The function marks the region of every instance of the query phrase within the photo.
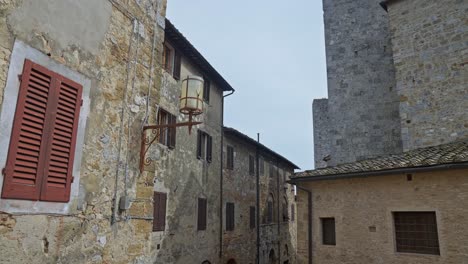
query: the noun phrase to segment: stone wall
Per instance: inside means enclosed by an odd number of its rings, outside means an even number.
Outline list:
[[[419,0],[415,1],[390,1],[388,7],[395,65],[396,69],[397,88],[400,102],[400,117],[404,151],[422,147],[437,145],[468,137],[468,91],[467,50],[468,26],[466,20],[468,2],[453,0],[444,1],[430,0]]]
[[[330,159],[327,165],[334,165],[347,162],[351,162],[381,155],[401,152],[399,115],[398,108],[398,99],[395,89],[395,79],[391,45],[386,12],[380,7],[378,0],[360,0],[356,1],[336,0],[323,0],[325,31],[328,85],[328,138],[320,137],[314,141],[318,146],[329,145]],[[314,157],[319,166],[324,157],[321,155]],[[317,109],[316,116],[322,113]]]
[[[443,171],[412,174],[412,180],[408,182],[406,174],[326,181],[310,182],[302,185],[312,191],[313,243],[313,263],[329,264],[342,263],[368,263],[415,264],[424,263],[457,264],[466,262],[468,233],[466,231],[466,219],[468,215],[468,201],[465,197],[468,190],[467,170]],[[435,211],[436,216],[440,249],[440,255],[434,255],[403,253],[396,252],[394,225],[392,213],[397,211]],[[307,231],[307,210],[303,201],[307,201],[307,193],[299,190],[298,199],[305,209],[300,209],[298,227],[298,252],[302,258],[306,256],[307,239],[303,236]],[[336,225],[336,246],[322,245],[320,217],[334,217]],[[307,263],[305,258],[297,263]]]
[[[283,200],[287,201],[288,216],[291,217],[291,205],[296,206],[293,186],[285,182],[293,172],[293,168],[266,151],[260,151],[260,162],[264,162],[264,171],[260,175],[260,263],[269,263],[270,250],[274,250],[275,261],[296,263],[296,223],[290,220],[284,221],[282,217]],[[238,263],[255,263],[256,257],[256,229],[250,229],[250,206],[256,206],[256,176],[249,173],[249,155],[256,156],[256,146],[244,140],[230,134],[225,134],[224,143],[224,165],[227,160],[227,146],[232,146],[234,150],[234,170],[224,168],[223,173],[224,178],[223,185],[223,200],[224,208],[227,201],[235,204],[235,231],[225,231],[225,207],[223,211],[224,226],[223,241],[223,264],[233,257]],[[267,208],[267,200],[270,193],[273,197],[274,203],[274,221],[266,224]],[[270,163],[273,167],[273,177],[270,177]]]
[[[195,121],[203,121],[201,125],[193,127],[190,135],[187,127],[177,128],[175,149],[170,149],[161,144],[156,144],[154,155],[155,163],[145,169],[155,174],[154,191],[167,193],[166,230],[159,232],[153,232],[153,254],[157,263],[201,263],[206,260],[212,263],[218,263],[220,246],[219,234],[220,230],[220,187],[221,143],[222,91],[217,83],[211,81],[210,103],[205,105],[204,115],[195,117]],[[177,116],[177,122],[184,122],[188,121],[187,117],[179,113],[179,99],[182,81],[177,81],[169,73],[164,72],[162,81],[160,102],[159,106]],[[212,136],[212,163],[197,159],[197,128]],[[197,230],[198,198],[207,198],[207,230]],[[181,80],[189,75],[206,76],[189,59],[182,54]]]
[[[146,97],[150,90],[152,103],[148,111],[152,112],[159,95],[162,71],[159,65],[164,35],[165,0],[144,0],[140,1],[126,0],[47,1],[43,0],[2,0],[0,4],[0,104],[3,116],[13,111],[4,99],[8,77],[14,44],[20,41],[55,65],[61,65],[64,71],[79,74],[90,80],[89,99],[83,106],[89,108],[88,115],[83,121],[85,125],[83,144],[76,146],[82,150],[81,167],[75,168],[78,172],[71,188],[77,190],[68,204],[7,200],[1,200],[0,246],[2,250],[2,263],[136,263],[151,262],[152,186],[154,174],[140,173],[138,168],[141,132],[141,128],[146,113]],[[133,201],[130,211],[118,211],[118,202],[121,196],[127,196]],[[34,212],[38,207],[42,208],[42,212]]]

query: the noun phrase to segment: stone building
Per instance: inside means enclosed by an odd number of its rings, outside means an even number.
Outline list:
[[[296,208],[294,188],[286,182],[298,167],[290,161],[263,145],[233,128],[224,127],[223,160],[223,205],[224,209],[223,220],[224,224],[223,235],[223,263],[256,263],[257,249],[257,243],[259,243],[259,263],[296,263],[296,231],[295,212]],[[257,207],[257,172],[259,176],[258,194],[259,198],[259,207]],[[257,238],[257,230],[261,236],[258,242]]]
[[[25,0],[19,1],[8,0],[0,2],[0,143],[0,167],[4,168],[0,180],[1,189],[0,210],[0,231],[1,263],[153,263],[152,236],[152,218],[154,173],[140,173],[139,165],[142,125],[156,123],[155,112],[162,98],[161,91],[164,76],[161,64],[164,36],[166,1],[100,0],[71,1],[67,0]]]
[[[176,122],[168,116],[174,116],[178,123],[184,121],[185,116],[179,113],[179,98],[183,80],[190,76],[199,76],[204,78],[204,114],[194,120],[204,122],[193,129],[191,133],[185,128],[169,131],[160,138],[158,146],[154,150],[154,162],[144,168],[155,174],[154,185],[155,201],[159,201],[159,196],[164,200],[162,207],[155,203],[154,214],[154,223],[152,237],[152,245],[156,255],[156,263],[201,263],[206,260],[212,263],[219,263],[220,250],[221,223],[220,219],[221,179],[220,175],[221,165],[221,146],[223,114],[223,92],[235,92],[232,88],[223,78],[170,22],[166,19],[163,65],[165,69],[162,77],[161,96],[159,100],[160,122]],[[172,134],[175,140],[171,141]]]
[[[291,182],[298,185],[298,263],[464,263],[468,252],[464,242],[468,239],[468,231],[462,222],[468,215],[464,197],[468,191],[466,176],[468,172],[468,90],[466,64],[467,36],[466,12],[468,5],[466,1],[389,0],[380,4],[373,0],[354,1],[324,0],[329,99],[314,100],[315,169],[295,174]],[[363,45],[355,45],[358,39]]]

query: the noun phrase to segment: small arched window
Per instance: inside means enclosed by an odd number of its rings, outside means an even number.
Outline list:
[[[203,264],[211,264],[211,262],[207,260],[206,260],[201,263]]]
[[[288,202],[286,197],[283,197],[282,212],[283,221],[286,222],[289,220],[288,207]]]
[[[271,193],[268,197],[267,204],[267,223],[272,223],[274,220],[274,199],[272,194]]]
[[[233,259],[229,259],[231,260],[228,260],[227,264],[237,264],[237,262]]]

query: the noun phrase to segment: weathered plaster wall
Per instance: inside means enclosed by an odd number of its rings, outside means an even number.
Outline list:
[[[404,150],[408,150],[423,147],[441,144],[468,137],[468,74],[467,65],[468,57],[467,53],[468,47],[468,24],[466,20],[468,5],[467,1],[447,0],[449,1],[423,0],[415,1],[398,1],[390,2],[389,7],[390,28],[392,37],[393,51],[396,69],[397,89],[400,100],[400,117]]]
[[[232,146],[234,150],[234,170],[224,168],[223,195],[223,223],[224,228],[223,239],[223,264],[230,259],[235,259],[239,263],[255,263],[256,255],[256,229],[250,229],[250,206],[256,206],[256,176],[249,173],[249,155],[256,156],[256,147],[230,134],[225,134],[224,155],[224,164],[227,164],[227,146]],[[279,161],[269,153],[261,151],[259,161],[264,163],[264,172],[260,174],[260,263],[269,263],[269,256],[270,250],[274,250],[277,261],[295,263],[296,253],[296,227],[295,222],[282,220],[282,200],[286,198],[289,218],[291,215],[291,204],[295,204],[293,186],[285,183],[293,171],[291,167]],[[231,202],[235,204],[235,231],[226,231],[225,224],[225,202]],[[274,223],[266,223],[267,207],[267,199],[271,193],[274,198]],[[274,164],[274,177],[270,177],[270,164]],[[284,250],[286,244],[289,251]]]
[[[313,207],[312,211],[313,223],[313,263],[357,263],[377,263],[406,264],[435,263],[454,264],[465,263],[467,259],[468,247],[466,243],[468,237],[465,220],[468,216],[468,201],[467,197],[468,189],[467,170],[452,170],[412,174],[413,181],[408,181],[406,175],[396,175],[314,182],[300,184],[313,192]],[[392,212],[396,211],[436,211],[440,251],[440,256],[419,254],[401,253],[396,252]],[[336,227],[336,246],[322,245],[320,217],[335,217]],[[302,234],[307,234],[307,216],[303,213],[308,211],[303,209],[299,216],[298,231],[302,238],[298,239],[300,252],[307,247],[306,242]],[[298,196],[301,201],[307,201],[306,192],[299,191]]]
[[[328,107],[329,129],[327,138],[320,138],[314,142],[320,146],[325,145],[330,145],[330,159],[327,165],[332,165],[364,159],[381,155],[401,152],[400,131],[400,123],[398,119],[398,99],[395,89],[395,79],[391,45],[386,12],[380,7],[378,0],[359,0],[355,1],[335,0],[323,0],[325,31],[328,85]],[[320,155],[315,158],[318,164],[324,158]],[[320,111],[313,115],[320,115]]]
[[[219,221],[220,179],[219,175],[221,163],[220,157],[221,133],[221,117],[222,113],[221,104],[221,97],[222,93],[216,83],[212,82],[210,100],[209,104],[205,104],[205,111],[203,115],[196,117],[196,121],[202,121],[202,124],[192,128],[192,134],[188,133],[187,127],[177,128],[176,145],[172,150],[160,144],[155,148],[155,158],[157,162],[145,169],[155,174],[154,190],[167,193],[168,197],[167,203],[166,230],[159,232],[153,232],[152,253],[156,263],[201,263],[206,260],[215,263],[219,263]],[[165,71],[162,79],[161,96],[159,102],[159,106],[177,116],[178,122],[189,121],[186,116],[179,114],[179,99],[182,81],[178,81]],[[212,136],[213,142],[212,153],[213,157],[211,163],[197,159],[197,129],[200,129]],[[207,198],[207,230],[197,231],[198,198]],[[204,74],[185,57],[182,57],[181,80],[190,75],[204,76]]]
[[[66,213],[52,214],[42,212],[38,215],[31,215],[31,208],[24,207],[20,210],[1,212],[0,236],[1,258],[2,263],[116,263],[150,262],[150,248],[151,220],[135,213],[135,199],[144,200],[146,208],[152,208],[152,192],[145,192],[145,184],[153,182],[154,175],[140,175],[138,167],[141,126],[146,109],[145,97],[150,89],[155,101],[161,82],[161,69],[159,65],[164,34],[163,25],[157,23],[165,14],[165,0],[155,1],[112,0],[86,1],[5,0],[0,2],[0,100],[2,105],[12,49],[16,39],[20,40],[47,56],[68,71],[77,72],[90,80],[90,113],[85,121],[86,127],[83,144],[77,147],[83,150],[79,179],[75,183],[79,193],[71,197],[71,206]],[[120,197],[127,195],[134,201],[130,212],[113,210]],[[2,204],[15,202],[3,200]],[[154,58],[154,67],[150,66]],[[156,44],[152,50],[154,39]]]

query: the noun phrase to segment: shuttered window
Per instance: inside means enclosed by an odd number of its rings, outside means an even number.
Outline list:
[[[231,146],[227,146],[227,157],[226,168],[232,170],[234,169],[234,148]]]
[[[335,226],[335,218],[321,218],[322,230],[322,241],[324,245],[336,245]]]
[[[200,159],[205,160],[209,163],[213,162],[212,161],[212,147],[213,149],[212,137],[205,132],[198,130],[197,133],[197,158]]]
[[[198,213],[197,230],[206,230],[207,214],[207,200],[203,198],[198,198]]]
[[[166,193],[156,192],[154,192],[154,198],[153,196],[154,201],[153,206],[153,231],[163,231],[165,230],[166,208],[167,197]]]
[[[169,128],[161,128],[159,134],[159,143],[169,147],[171,149],[175,148],[176,140],[176,127],[171,127]],[[159,109],[158,114],[157,120],[157,124],[160,125],[175,124],[176,122],[176,116],[163,109]]]
[[[427,254],[440,255],[438,237],[436,216],[435,212],[393,212],[396,238],[396,247],[398,252],[414,253]]]
[[[206,78],[204,78],[204,83],[203,98],[205,102],[209,103],[210,97],[210,81]]]
[[[226,203],[226,230],[228,231],[232,231],[234,230],[235,222],[235,214],[234,203],[228,203],[230,202]]]
[[[249,174],[251,175],[255,175],[255,159],[253,155],[249,155]]]
[[[250,206],[250,228],[253,229],[255,228],[256,224],[256,217],[255,215],[256,211],[254,206]]]
[[[181,66],[181,53],[176,50],[170,43],[166,42],[165,41],[163,48],[163,67],[168,73],[172,75],[174,79],[179,80],[180,80]]]
[[[70,192],[73,179],[72,172],[82,92],[82,86],[29,60],[25,60],[21,81],[10,143],[4,177],[4,183],[2,193],[2,198],[11,199],[19,199],[61,202],[68,202],[70,198]]]
[[[181,68],[181,56],[180,52],[176,51],[175,50],[174,66],[173,75],[174,79],[179,80],[180,80]]]

